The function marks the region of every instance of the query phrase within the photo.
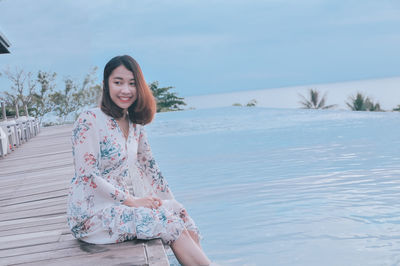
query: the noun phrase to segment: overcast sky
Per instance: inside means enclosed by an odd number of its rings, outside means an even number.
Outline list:
[[[182,96],[282,87],[287,86],[400,76],[400,0],[351,0],[347,1],[327,0],[224,0],[204,0],[200,1],[180,0],[157,1],[111,0],[74,1],[54,0],[0,0],[0,30],[11,43],[11,54],[0,55],[0,69],[18,67],[35,72],[40,70],[57,72],[60,80],[67,75],[79,81],[94,65],[99,67],[98,76],[100,81],[104,64],[115,55],[128,54],[137,59],[148,82],[158,80],[161,86],[175,86],[177,92]],[[0,79],[0,91],[7,89],[8,82],[3,75]]]

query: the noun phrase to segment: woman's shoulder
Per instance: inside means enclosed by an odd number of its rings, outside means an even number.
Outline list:
[[[102,113],[101,109],[99,107],[95,107],[93,108],[89,108],[82,111],[78,117],[78,119],[80,118],[84,118],[94,120],[92,119],[97,120],[100,116],[101,118]]]
[[[100,108],[89,108],[82,111],[77,118],[74,124],[74,127],[80,127],[80,125],[84,125],[87,127],[96,127],[102,123],[97,122],[100,118],[101,120],[101,112]]]

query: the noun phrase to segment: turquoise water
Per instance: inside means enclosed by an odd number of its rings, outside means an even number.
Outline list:
[[[204,249],[210,258],[222,265],[400,265],[400,114],[340,111],[297,110],[230,107],[158,114],[154,123],[147,127],[153,152],[177,199],[184,204],[200,228],[204,238],[202,244]]]

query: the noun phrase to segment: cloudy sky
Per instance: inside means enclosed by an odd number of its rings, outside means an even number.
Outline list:
[[[158,80],[162,86],[174,86],[179,95],[186,96],[311,84],[400,76],[400,0],[351,0],[347,1],[327,0],[207,0],[198,1],[186,0],[145,1],[125,0],[89,0],[85,1],[71,0],[0,0],[0,30],[11,42],[11,54],[0,56],[0,70],[18,67],[35,73],[40,70],[57,72],[60,80],[67,76],[80,80],[94,65],[99,67],[98,76],[100,82],[102,69],[107,61],[115,55],[128,54],[134,57],[140,64],[148,82]],[[0,91],[7,89],[8,82],[3,75],[0,79]]]

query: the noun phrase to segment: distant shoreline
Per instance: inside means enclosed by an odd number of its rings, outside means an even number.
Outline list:
[[[337,104],[336,110],[349,110],[345,103],[349,101],[349,97],[359,92],[379,103],[384,110],[389,111],[400,105],[400,77],[393,77],[391,78],[374,79],[334,83],[306,85],[265,89],[213,94],[197,96],[189,96],[185,98],[188,108],[193,108],[198,109],[231,106],[235,103],[245,104],[254,99],[257,101],[257,106],[263,107],[280,108],[301,108],[299,94],[306,96],[308,89],[315,89],[319,91],[323,94],[327,93],[327,105],[332,104]]]

